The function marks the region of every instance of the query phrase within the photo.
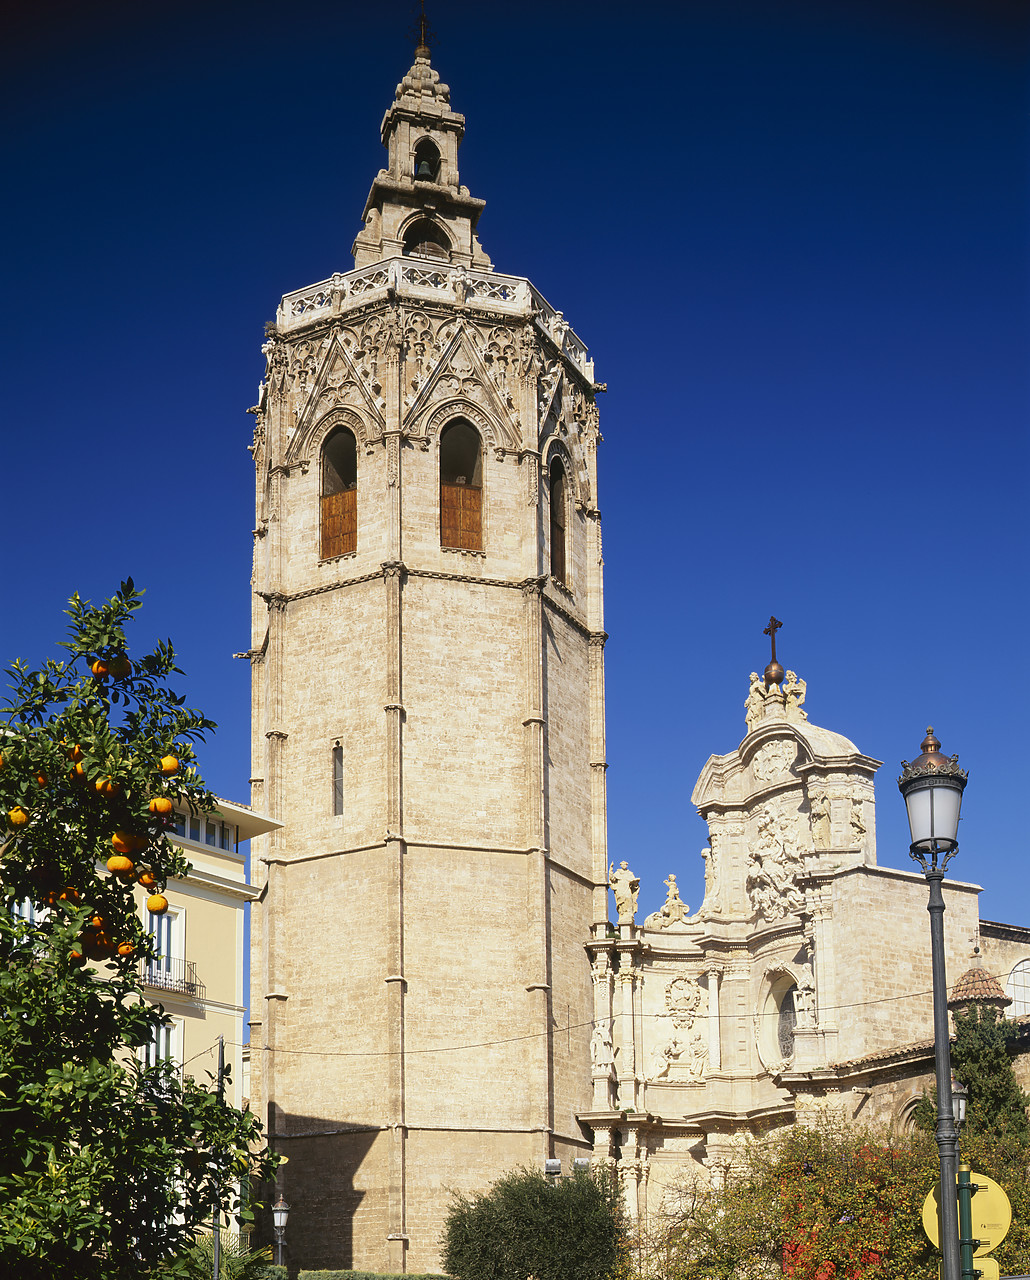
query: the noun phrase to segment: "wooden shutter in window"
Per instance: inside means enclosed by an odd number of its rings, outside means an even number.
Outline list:
[[[447,484],[442,483],[440,502],[441,534],[441,545],[454,548],[482,551],[482,490],[471,486]]]
[[[356,551],[357,532],[356,505],[357,491],[355,487],[341,492],[324,495],[321,501],[321,555],[323,559],[350,553]]]

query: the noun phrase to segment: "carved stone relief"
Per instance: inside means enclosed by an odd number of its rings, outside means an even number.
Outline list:
[[[754,780],[759,783],[768,783],[788,773],[797,755],[797,746],[793,739],[782,739],[765,743],[756,751],[751,763]]]
[[[671,1018],[671,1032],[663,1039],[659,1039],[651,1053],[648,1078],[655,1081],[669,1076],[672,1067],[678,1068],[677,1076],[696,1083],[703,1080],[707,1071],[709,1052],[707,1038],[707,1007],[706,994],[695,978],[681,976],[674,979],[668,984],[665,997],[666,1013],[658,1016]]]
[[[768,807],[758,812],[758,833],[748,859],[746,887],[752,909],[758,916],[771,923],[803,908],[804,896],[794,880],[803,870],[797,828],[798,817],[775,813]]]

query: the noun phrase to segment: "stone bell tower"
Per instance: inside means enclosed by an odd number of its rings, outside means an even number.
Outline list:
[[[606,921],[602,574],[595,457],[598,433],[593,364],[575,332],[524,277],[496,273],[474,234],[483,206],[459,182],[458,151],[465,125],[421,44],[381,125],[389,165],[375,177],[353,249],[355,268],[285,296],[268,334],[254,440],[257,509],[253,585],[253,802],[285,825],[254,850],[252,1095],[276,1149],[289,1157],[279,1181],[291,1207],[288,1235],[291,1265],[398,1271],[438,1270],[439,1233],[451,1190],[478,1190],[515,1165],[589,1154],[588,1133],[575,1117],[590,1108],[591,973],[582,941]]]

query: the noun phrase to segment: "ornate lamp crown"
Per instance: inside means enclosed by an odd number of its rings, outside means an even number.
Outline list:
[[[899,789],[904,793],[903,783],[912,779],[932,774],[951,775],[961,779],[963,787],[968,778],[968,772],[960,768],[957,754],[947,757],[940,752],[940,743],[934,735],[932,726],[928,726],[926,736],[921,744],[921,755],[911,762],[901,760],[903,771],[898,780]]]

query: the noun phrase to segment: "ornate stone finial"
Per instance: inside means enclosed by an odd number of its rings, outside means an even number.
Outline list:
[[[782,622],[771,616],[767,627],[763,630],[763,634],[770,636],[771,644],[771,661],[766,667],[764,673],[764,679],[766,690],[773,684],[778,684],[783,680],[784,670],[777,660],[776,653],[776,631],[782,627]]]

